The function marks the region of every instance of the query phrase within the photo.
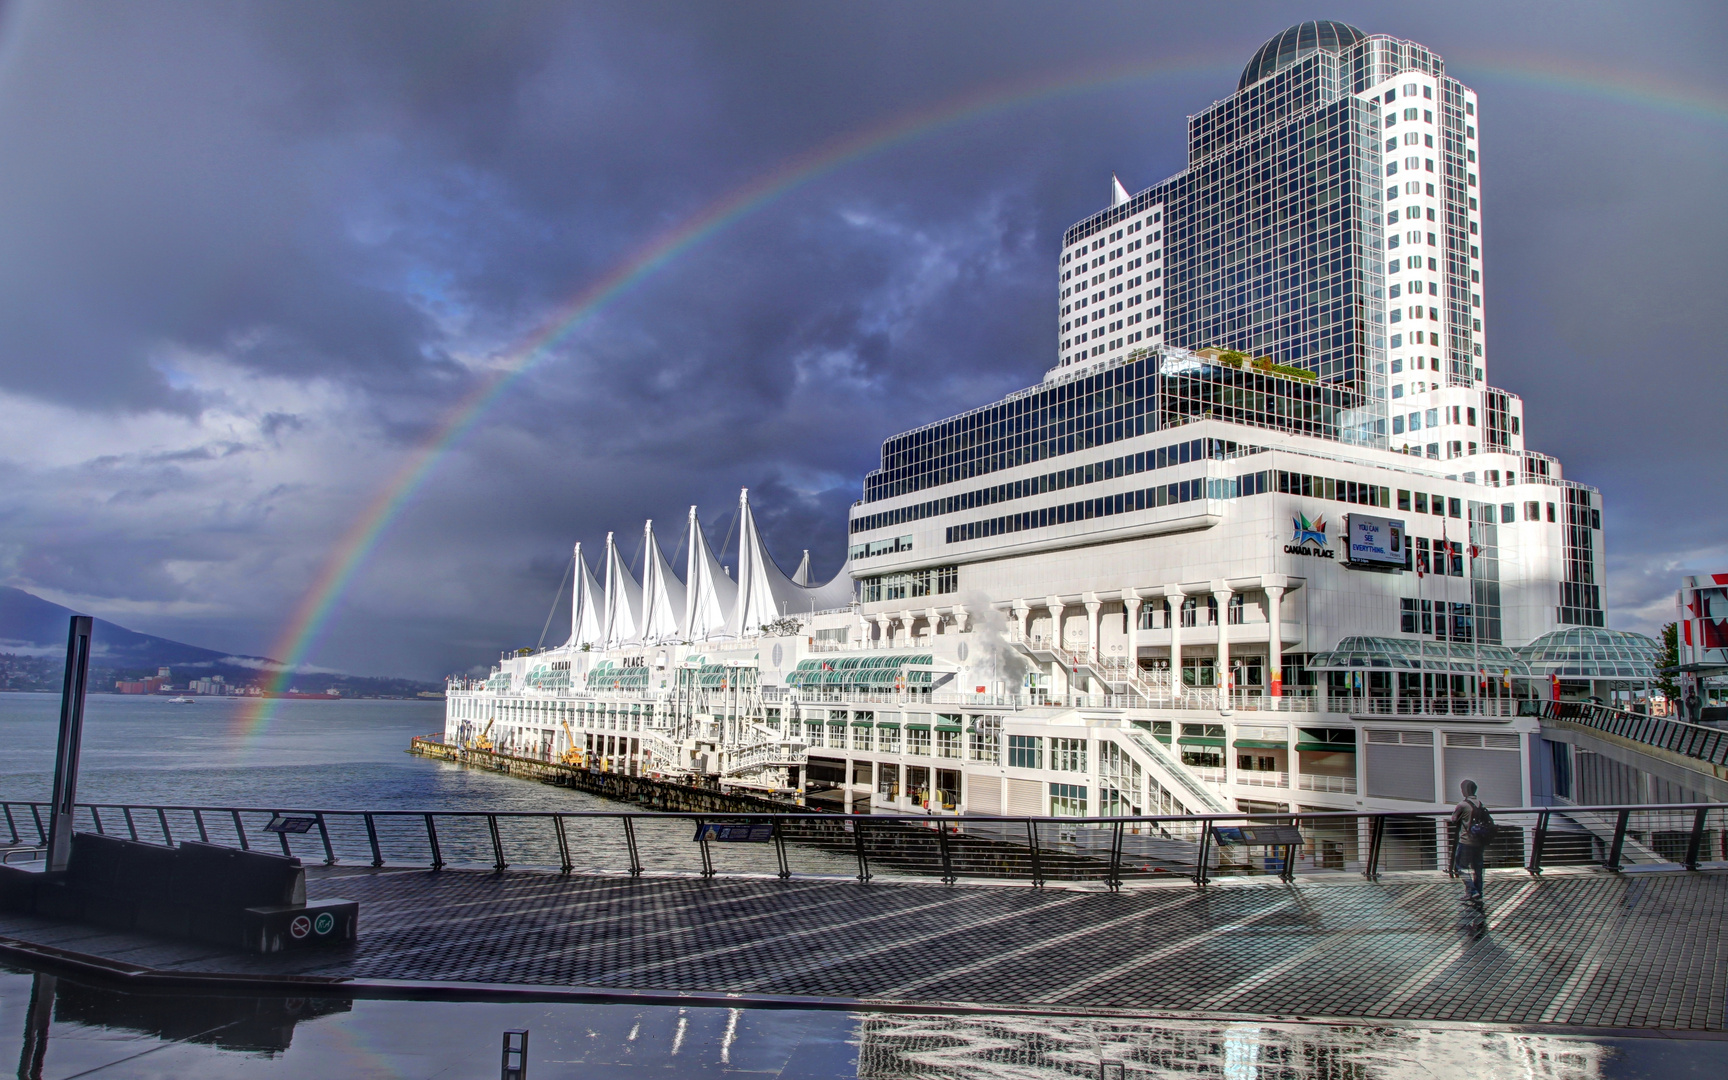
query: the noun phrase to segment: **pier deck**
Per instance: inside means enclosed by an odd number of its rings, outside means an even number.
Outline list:
[[[1462,908],[1457,884],[1428,874],[1369,882],[1239,883],[1104,890],[738,878],[638,878],[521,872],[379,870],[336,867],[310,871],[309,894],[361,901],[360,942],[352,949],[255,956],[222,953],[207,946],[0,914],[0,934],[9,951],[42,946],[190,979],[221,973],[266,981],[284,976],[351,981],[354,994],[463,987],[761,995],[925,1005],[942,1002],[1036,1009],[1423,1020],[1728,1031],[1728,872],[1491,874],[1485,920]]]

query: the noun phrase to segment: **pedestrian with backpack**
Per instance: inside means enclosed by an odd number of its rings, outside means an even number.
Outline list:
[[[1457,805],[1450,821],[1457,838],[1454,864],[1456,872],[1465,877],[1466,892],[1464,902],[1480,908],[1483,903],[1484,856],[1486,848],[1493,838],[1496,827],[1488,810],[1476,796],[1478,788],[1473,780],[1465,779],[1460,784],[1462,799]]]

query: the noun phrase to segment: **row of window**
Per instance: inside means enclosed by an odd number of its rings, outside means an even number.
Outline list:
[[[902,571],[860,579],[860,602],[867,603],[901,600],[932,595],[946,595],[958,592],[958,577],[957,565]]]
[[[848,559],[856,560],[909,551],[913,550],[913,536],[908,535],[853,545],[848,550]]]
[[[1147,382],[1148,375],[1157,372],[1158,358],[1136,356],[1123,363],[1083,377],[1043,385],[949,419],[891,437],[883,443],[882,467],[865,476],[864,501],[871,502],[1077,451],[1146,432],[1145,414],[1155,406],[1156,392]]]
[[[1464,576],[1464,566],[1462,542],[1418,537],[1412,537],[1407,552],[1407,566],[1419,573],[1458,577]]]
[[[1401,446],[1390,448],[1395,452],[1417,457],[1425,457],[1431,460],[1441,460],[1443,447],[1445,460],[1451,460],[1476,455],[1479,450],[1478,443],[1471,441],[1451,440],[1444,443],[1437,442],[1427,444],[1425,454],[1423,445],[1406,443]]]
[[[1432,635],[1439,641],[1449,640],[1466,643],[1473,641],[1475,617],[1473,604],[1467,603],[1422,600],[1406,598],[1401,600],[1400,629],[1404,633]]]
[[[1077,502],[951,526],[945,530],[945,542],[954,543],[1026,531],[1095,518],[1123,514],[1204,499],[1228,499],[1263,493],[1268,490],[1269,473],[1264,471],[1235,478],[1199,478]]]
[[[1270,486],[1279,493],[1295,495],[1329,501],[1386,508],[1390,506],[1390,489],[1382,486],[1278,470]]]
[[[1087,753],[1087,739],[1081,738],[1051,737],[1049,741],[1049,768],[1054,771],[1088,772]],[[1008,740],[1008,767],[1040,770],[1045,767],[1045,738],[1040,736],[1009,735]]]
[[[1411,370],[1431,370],[1437,372],[1442,371],[1440,357],[1432,357],[1425,359],[1419,355],[1408,358],[1394,358],[1391,362],[1391,373],[1396,374],[1403,372],[1407,362]]]
[[[1413,492],[1400,488],[1397,492],[1397,507],[1400,511],[1428,514],[1432,505],[1432,514],[1439,516],[1449,516],[1458,520],[1462,518],[1463,508],[1462,499],[1452,497],[1449,501],[1449,515],[1447,498],[1437,494],[1432,496],[1423,492]]]
[[[851,521],[850,532],[858,533],[1098,482],[1201,460],[1222,459],[1242,449],[1237,443],[1213,439],[1195,439],[1150,450],[974,490],[943,498],[859,517]]]

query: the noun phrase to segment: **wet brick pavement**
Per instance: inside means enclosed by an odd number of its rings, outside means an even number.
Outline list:
[[[1728,872],[1613,874],[1590,872],[1491,877],[1485,920],[1461,906],[1457,884],[1438,878],[1163,887],[1119,892],[807,880],[569,877],[533,872],[335,870],[310,873],[309,893],[361,901],[360,944],[350,952],[236,956],[175,942],[0,915],[0,934],[162,969],[335,975],[357,978],[824,996],[911,1002],[960,1002],[1082,1010],[1094,1007],[1199,1013],[1469,1021],[1724,1031],[1728,981]]]

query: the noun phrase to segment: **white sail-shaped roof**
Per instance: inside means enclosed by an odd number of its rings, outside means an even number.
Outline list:
[[[738,590],[733,625],[741,636],[760,633],[762,627],[793,611],[793,600],[802,590],[790,580],[772,559],[755,524],[749,503],[747,488],[740,493],[739,516],[739,533]]]
[[[642,590],[627,566],[619,556],[613,534],[608,532],[606,543],[606,576],[602,633],[606,648],[641,641]]]
[[[800,590],[803,598],[803,608],[788,608],[789,615],[800,610],[805,612],[830,611],[848,607],[853,603],[856,593],[855,581],[851,575],[848,560],[827,583],[811,586]]]
[[[729,621],[734,611],[737,585],[726,573],[708,544],[696,513],[696,506],[689,509],[688,529],[689,546],[685,579],[686,597],[683,626],[687,641],[713,640],[727,635]]]
[[[804,549],[800,564],[791,576],[791,581],[802,587],[808,587],[810,583],[810,554],[808,549]]]
[[[600,589],[582,554],[581,543],[576,543],[574,550],[575,569],[572,596],[572,633],[566,647],[576,649],[584,647],[600,647],[602,643],[601,623],[603,612],[603,601]]]
[[[651,520],[645,523],[644,544],[643,608],[641,637],[644,642],[655,643],[685,640],[683,625],[687,607],[685,586],[674,573],[655,539]]]
[[[772,558],[754,521],[746,489],[740,496],[740,545],[737,601],[732,622],[738,634],[747,635],[760,633],[762,627],[782,617],[806,615],[811,612],[846,607],[853,601],[853,582],[845,567],[828,584],[812,587],[785,575]],[[809,575],[807,551],[797,575],[807,580]]]

